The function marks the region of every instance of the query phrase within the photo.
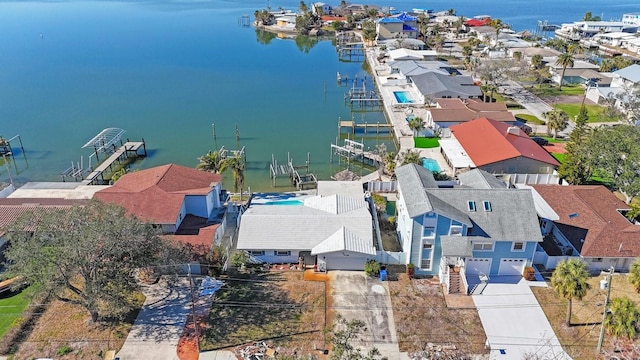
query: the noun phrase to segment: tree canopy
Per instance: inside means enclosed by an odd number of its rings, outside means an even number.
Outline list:
[[[559,262],[552,275],[551,284],[556,293],[562,298],[568,300],[568,306],[566,320],[567,326],[571,325],[571,318],[572,300],[575,299],[581,300],[586,294],[590,286],[588,282],[589,276],[587,264],[582,260],[575,258]]]
[[[128,214],[119,206],[92,201],[88,205],[74,207],[67,210],[45,210],[28,213],[17,220],[7,231],[10,246],[5,253],[7,261],[7,272],[11,275],[20,277],[40,294],[53,296],[57,299],[82,306],[88,311],[93,322],[103,318],[122,318],[135,307],[135,300],[131,293],[138,288],[134,276],[135,270],[160,265],[171,265],[173,261],[180,262],[185,258],[178,246],[158,236],[157,230],[150,224],[141,222]]]
[[[613,336],[620,338],[626,338],[632,341],[636,336],[636,329],[640,319],[640,311],[634,302],[626,296],[619,298],[613,298],[610,303],[609,307],[610,311],[606,316],[604,321],[604,325]]]

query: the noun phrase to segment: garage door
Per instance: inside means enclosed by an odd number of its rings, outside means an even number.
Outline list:
[[[348,252],[349,256],[345,256],[341,253],[333,253],[329,254],[326,254],[325,258],[327,270],[349,270],[364,271],[364,265],[368,257],[365,255],[354,253],[349,253]]]
[[[490,275],[491,263],[491,258],[471,258],[466,260],[466,271],[465,269],[467,275],[479,275],[481,274],[486,275]]]
[[[526,259],[510,258],[504,258],[500,260],[500,265],[498,275],[517,275],[522,276],[524,268],[526,264]]]

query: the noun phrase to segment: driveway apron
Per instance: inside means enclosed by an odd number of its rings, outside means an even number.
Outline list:
[[[516,283],[500,283],[500,278],[495,276],[480,295],[473,295],[473,299],[477,309],[487,337],[487,341],[490,348],[490,359],[523,359],[527,355],[542,359],[571,359],[564,351],[536,298],[531,290],[527,281],[521,280]]]
[[[349,271],[329,271],[330,283],[329,305],[331,310],[348,320],[358,319],[364,321],[367,331],[360,335],[361,341],[356,344],[362,348],[364,353],[373,347],[377,347],[381,354],[391,360],[400,359],[400,355],[396,333],[390,296],[387,284],[375,278],[366,276],[363,272]]]

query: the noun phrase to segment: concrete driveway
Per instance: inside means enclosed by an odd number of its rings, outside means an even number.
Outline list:
[[[358,319],[365,322],[367,331],[360,335],[362,341],[358,344],[364,352],[375,346],[382,354],[391,360],[401,359],[396,334],[392,308],[387,283],[371,277],[367,277],[364,272],[348,271],[329,271],[329,277],[330,289],[328,302],[332,311],[341,315],[347,320]]]
[[[491,278],[490,282],[481,294],[472,296],[485,331],[490,348],[490,359],[523,359],[527,355],[534,355],[541,359],[571,359],[563,350],[552,328],[529,286],[529,282],[522,280],[516,283],[509,277],[502,283],[500,277],[496,276]]]
[[[178,360],[177,347],[190,308],[189,281],[186,277],[181,277],[169,284],[164,277],[156,284],[145,286],[142,291],[147,297],[123,346],[117,355],[121,360],[140,359],[169,360]]]

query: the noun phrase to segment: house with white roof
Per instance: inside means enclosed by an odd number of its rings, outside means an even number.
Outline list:
[[[366,260],[376,258],[377,250],[370,207],[360,183],[346,182],[330,182],[326,184],[318,183],[318,195],[289,199],[286,203],[270,202],[252,202],[242,215],[238,232],[237,249],[247,251],[253,259],[267,263],[302,263],[306,265],[317,265],[318,269],[331,270],[363,270]]]

